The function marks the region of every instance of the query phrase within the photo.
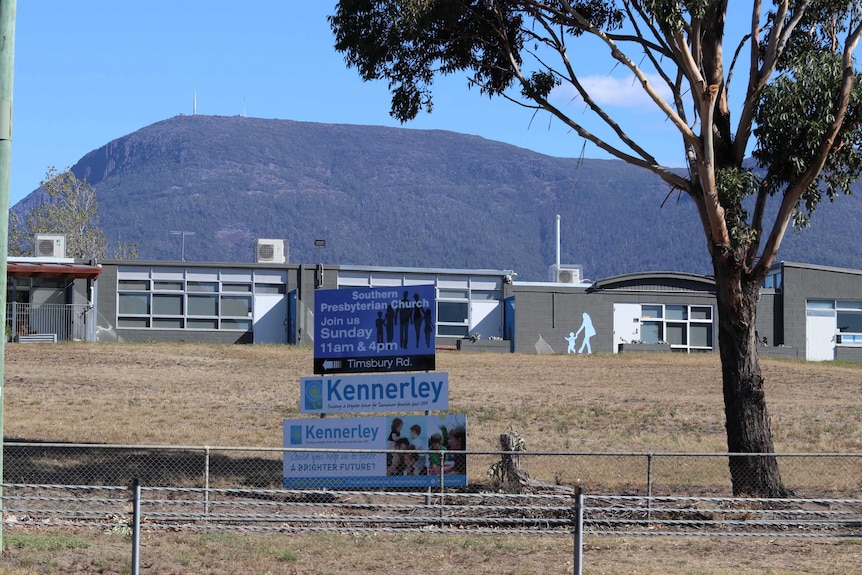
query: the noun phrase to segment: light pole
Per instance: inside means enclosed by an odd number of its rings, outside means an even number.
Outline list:
[[[322,249],[326,246],[326,241],[322,239],[314,239],[314,244],[317,249],[318,256],[317,269],[317,275],[316,288],[320,288],[323,287],[324,280],[323,273],[324,272],[321,258],[322,254]]]
[[[190,231],[170,231],[169,233],[173,235],[181,235],[181,261],[185,262],[184,252],[185,240],[186,235],[195,235],[195,233]]]

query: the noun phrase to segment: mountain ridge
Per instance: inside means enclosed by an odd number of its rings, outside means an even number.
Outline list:
[[[582,265],[586,276],[595,279],[636,271],[683,271],[710,275],[711,267],[695,208],[686,195],[671,191],[657,176],[617,160],[556,158],[484,138],[447,131],[301,122],[288,120],[191,115],[165,119],[114,140],[82,157],[71,169],[78,178],[85,177],[97,190],[101,225],[110,242],[137,242],[140,260],[180,260],[180,238],[170,231],[195,232],[185,239],[184,254],[187,261],[251,262],[255,238],[282,238],[288,241],[291,263],[317,262],[314,239],[326,239],[322,260],[331,264],[400,267],[514,269],[522,280],[545,280],[556,251],[555,216],[561,215],[561,263]],[[799,240],[790,231],[780,259],[862,269],[862,257],[829,240],[836,226],[849,229],[862,215],[859,197],[839,198],[844,210],[823,205]],[[40,198],[38,189],[12,208],[23,212]]]

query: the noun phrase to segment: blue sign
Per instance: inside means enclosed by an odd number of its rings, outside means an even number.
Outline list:
[[[301,378],[300,393],[300,412],[305,413],[337,413],[448,410],[448,373],[431,372],[419,374],[392,374],[319,376]]]
[[[465,415],[406,415],[385,417],[284,419],[284,432],[283,487],[288,488],[344,488],[391,487],[464,486],[467,482],[467,435]]]
[[[315,292],[314,374],[407,371],[429,371],[435,369],[436,320],[435,287],[431,285],[379,288],[345,288],[334,290],[319,290]]]

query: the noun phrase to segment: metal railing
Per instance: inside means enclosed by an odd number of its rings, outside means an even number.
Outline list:
[[[26,336],[41,335],[56,335],[56,341],[93,341],[94,317],[93,306],[86,304],[35,304],[12,302],[7,304],[6,315],[6,324],[7,334],[15,341],[25,341]]]
[[[731,495],[725,454],[469,452],[470,481],[466,487],[345,490],[321,486],[308,489],[283,489],[282,449],[262,448],[123,446],[5,443],[3,505],[5,525],[92,526],[109,529],[131,525],[129,485],[139,479],[141,517],[144,529],[214,531],[395,531],[501,533],[572,535],[574,527],[574,485],[583,491],[583,533],[594,535],[649,535],[809,537],[862,537],[862,501],[858,496],[862,479],[862,454],[777,454],[791,497],[779,499],[738,498]],[[484,472],[505,456],[517,456],[530,478],[518,488],[510,481],[495,481]],[[306,450],[323,455],[351,454],[340,450]]]

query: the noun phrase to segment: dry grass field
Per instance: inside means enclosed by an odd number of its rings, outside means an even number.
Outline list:
[[[124,444],[255,447],[281,447],[283,417],[299,417],[299,378],[312,374],[311,350],[281,346],[229,346],[186,344],[66,344],[14,345],[6,346],[5,433],[7,440]],[[468,414],[470,450],[497,451],[499,435],[511,428],[524,435],[529,451],[627,452],[726,452],[719,361],[715,355],[648,355],[540,356],[447,352],[437,354],[437,370],[450,373],[450,412]],[[216,535],[149,533],[143,543],[143,573],[334,573],[483,573],[542,574],[571,573],[571,541],[564,537],[436,536],[380,534]],[[598,537],[585,542],[585,574],[625,573],[724,574],[854,573],[862,567],[862,544],[856,541],[679,539]],[[862,365],[762,360],[777,452],[862,452],[862,422],[859,417]],[[4,529],[5,552],[0,559],[0,575],[42,573],[128,573],[128,543],[99,533],[27,534]]]

